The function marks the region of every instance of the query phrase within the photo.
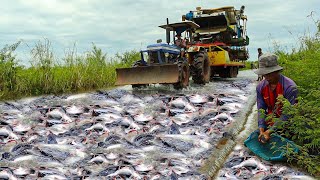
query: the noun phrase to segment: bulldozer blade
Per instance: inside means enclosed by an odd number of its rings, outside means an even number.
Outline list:
[[[168,83],[175,83],[179,81],[179,72],[178,65],[176,64],[170,64],[168,65],[162,65],[144,66],[128,68],[124,68],[116,69],[117,76],[116,85],[125,85],[132,84],[130,85],[143,84],[147,84]]]

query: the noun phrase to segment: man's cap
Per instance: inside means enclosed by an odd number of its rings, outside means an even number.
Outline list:
[[[278,65],[278,56],[272,53],[265,53],[259,57],[259,67],[255,72],[256,74],[261,75],[269,74],[270,73],[281,70],[284,68]]]

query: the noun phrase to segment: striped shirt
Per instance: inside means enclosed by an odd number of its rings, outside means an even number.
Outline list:
[[[266,103],[262,94],[262,91],[266,88],[270,88],[269,85],[268,81],[264,80],[262,80],[258,85],[256,89],[257,97],[257,106],[258,110],[262,109],[264,110],[264,114],[260,114],[262,113],[259,111],[258,112],[258,127],[266,129],[267,127],[267,125],[265,119],[266,116],[268,111],[268,107]],[[292,105],[296,103],[296,100],[298,92],[297,87],[294,81],[289,78],[284,76],[280,74],[280,77],[279,82],[283,88],[283,95]],[[283,113],[280,117],[281,120],[286,120],[289,118],[285,115]]]

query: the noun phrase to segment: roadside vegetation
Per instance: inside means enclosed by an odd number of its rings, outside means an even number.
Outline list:
[[[245,67],[244,68],[240,68],[240,71],[249,70],[251,70],[253,66],[253,69],[256,69],[258,66],[258,61],[245,61]]]
[[[36,96],[46,94],[58,94],[80,92],[92,90],[114,86],[116,76],[115,69],[119,67],[129,67],[132,63],[140,58],[139,52],[135,51],[131,51],[120,54],[116,54],[114,58],[107,58],[107,55],[93,43],[91,51],[81,55],[77,54],[75,47],[69,50],[62,59],[56,59],[53,53],[51,43],[46,38],[42,41],[38,41],[35,46],[31,51],[32,60],[31,61],[31,66],[27,68],[18,64],[14,52],[19,45],[20,41],[12,45],[5,46],[0,52],[0,100],[15,99],[28,96]]]
[[[280,61],[280,65],[284,67],[283,74],[289,77],[295,81],[298,87],[299,93],[298,103],[292,106],[289,102],[282,98],[283,105],[283,113],[289,115],[289,120],[284,122],[277,120],[279,124],[278,127],[281,131],[286,129],[293,133],[292,140],[298,145],[300,149],[299,153],[294,153],[289,149],[287,156],[289,161],[302,168],[311,174],[317,177],[320,177],[320,77],[320,21],[317,21],[316,25],[318,30],[316,34],[312,35],[306,35],[300,38],[299,47],[291,50],[293,51],[289,53],[283,51],[278,45],[276,49],[276,54],[279,55]],[[284,130],[282,136],[289,136]]]

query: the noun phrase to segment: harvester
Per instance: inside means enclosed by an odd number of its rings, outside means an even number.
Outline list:
[[[213,9],[201,9],[201,7],[197,7],[195,11],[191,11],[185,15],[182,16],[182,21],[191,21],[200,26],[193,34],[192,40],[188,47],[187,53],[188,61],[197,63],[190,67],[194,81],[201,81],[207,80],[208,77],[212,78],[216,75],[225,78],[237,77],[239,69],[245,66],[244,61],[249,58],[248,50],[245,46],[249,45],[249,38],[246,32],[246,25],[247,17],[244,13],[244,6],[242,6],[240,10],[236,10],[234,7],[231,6],[225,7]],[[203,54],[200,61],[195,59],[199,57],[199,54]],[[200,62],[200,66],[196,64]],[[208,63],[209,67],[205,67]],[[201,80],[201,75],[203,79]]]

